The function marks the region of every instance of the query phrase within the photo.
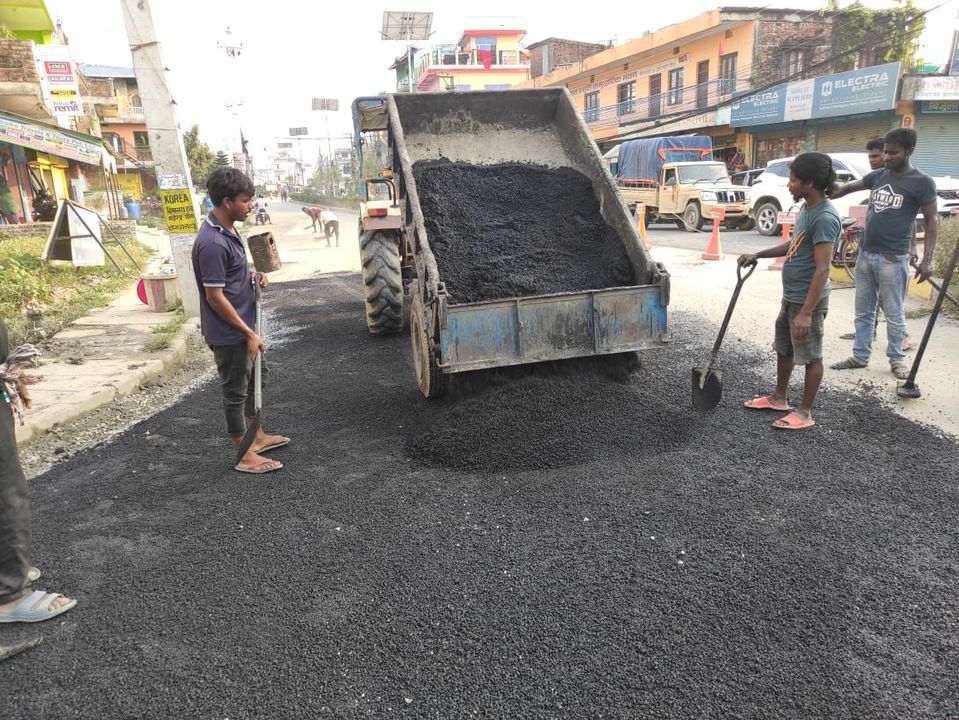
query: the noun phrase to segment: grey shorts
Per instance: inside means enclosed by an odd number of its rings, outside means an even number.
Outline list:
[[[822,343],[824,332],[824,323],[828,310],[828,295],[817,304],[812,314],[812,322],[810,330],[806,337],[798,341],[792,337],[791,324],[802,308],[802,304],[783,300],[780,312],[775,324],[775,339],[773,347],[780,355],[792,357],[795,364],[806,365],[822,360]]]

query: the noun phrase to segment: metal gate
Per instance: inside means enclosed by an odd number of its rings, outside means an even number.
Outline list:
[[[916,117],[916,130],[918,134],[917,146],[911,160],[912,164],[929,175],[948,175],[959,176],[959,113],[945,113],[943,114],[921,114]]]
[[[878,137],[883,137],[890,129],[890,120],[888,116],[883,118],[854,122],[841,122],[820,127],[818,132],[816,149],[821,152],[866,152],[865,147],[868,140]]]

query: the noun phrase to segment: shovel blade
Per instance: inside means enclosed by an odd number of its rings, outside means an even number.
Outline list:
[[[897,396],[901,398],[916,399],[921,397],[921,393],[918,384],[906,382],[897,386]]]
[[[700,367],[691,369],[692,393],[693,406],[699,410],[709,410],[714,408],[719,404],[722,394],[722,381],[723,371],[719,368]]]

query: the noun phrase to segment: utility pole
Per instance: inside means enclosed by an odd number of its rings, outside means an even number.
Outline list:
[[[163,61],[148,0],[120,0],[137,83],[142,103],[160,191],[177,189],[192,191],[192,180],[176,112],[176,107]],[[199,316],[199,295],[192,267],[191,251],[196,229],[196,209],[193,205],[192,232],[190,219],[181,217],[179,227],[171,228],[170,244],[177,270],[177,277],[185,313],[191,316]]]

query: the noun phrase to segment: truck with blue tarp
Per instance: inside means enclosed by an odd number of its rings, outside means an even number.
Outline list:
[[[422,394],[429,398],[443,396],[451,377],[468,371],[596,355],[613,355],[659,347],[668,340],[666,310],[669,300],[669,276],[664,267],[652,259],[579,112],[566,89],[542,89],[456,93],[402,94],[358,98],[353,104],[355,154],[362,164],[357,177],[361,199],[359,237],[368,329],[375,335],[402,332],[407,308],[413,367]],[[464,301],[453,293],[441,271],[445,240],[428,231],[437,203],[439,196],[418,180],[414,169],[453,161],[473,167],[547,166],[584,176],[607,238],[615,238],[624,252],[630,280],[612,286],[588,287],[576,292],[547,292],[533,285],[530,292],[480,301]],[[456,225],[459,238],[477,236],[477,247],[483,248],[507,227],[521,222],[508,208],[488,226],[457,224],[459,197],[438,208],[446,223]],[[565,243],[584,243],[566,207],[543,207],[566,224]],[[503,270],[479,251],[474,260],[493,283]],[[548,237],[539,252],[548,262],[563,257]]]
[[[749,213],[749,199],[746,189],[732,184],[726,165],[713,159],[711,137],[702,135],[682,135],[625,141],[619,147],[616,181],[624,200],[631,210],[643,205],[646,225],[652,222],[675,222],[678,227],[692,231],[702,230],[715,208],[721,208],[726,226],[749,230],[754,225]]]

